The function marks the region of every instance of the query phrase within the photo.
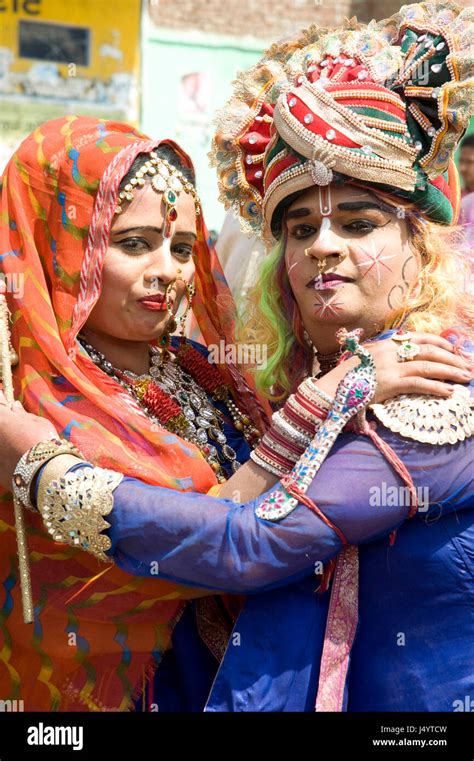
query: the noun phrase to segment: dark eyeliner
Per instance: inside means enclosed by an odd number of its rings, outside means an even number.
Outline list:
[[[128,253],[138,253],[139,251],[138,247],[132,247],[129,245],[131,242],[135,242],[141,245],[145,245],[149,251],[150,250],[150,246],[147,240],[143,238],[135,237],[131,237],[116,242],[120,247]],[[139,252],[142,253],[142,251]]]
[[[344,225],[344,229],[359,231],[370,231],[379,227],[379,225],[369,220],[364,219],[362,220],[354,220]]]

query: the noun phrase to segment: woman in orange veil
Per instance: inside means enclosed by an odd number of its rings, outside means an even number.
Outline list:
[[[136,410],[116,382],[96,366],[77,339],[101,293],[101,274],[116,208],[117,189],[138,157],[165,145],[173,149],[183,167],[193,170],[187,155],[172,141],[152,141],[127,125],[99,119],[69,116],[40,125],[21,145],[8,164],[2,180],[0,223],[0,260],[5,282],[22,284],[7,300],[12,317],[12,342],[19,359],[13,371],[15,398],[30,412],[48,419],[59,432],[97,465],[137,477],[146,482],[175,490],[207,492],[216,482],[216,475],[195,444],[185,441]],[[102,710],[121,711],[130,709],[168,647],[174,626],[184,610],[184,600],[203,594],[165,581],[133,578],[112,564],[105,566],[84,551],[52,542],[37,515],[27,514],[27,533],[33,586],[34,624],[23,624],[11,495],[2,489],[0,500],[0,579],[0,696],[5,700],[24,700],[25,710]],[[206,343],[232,340],[234,306],[214,250],[209,247],[202,214],[197,213],[197,240],[192,251],[195,267],[193,313]],[[222,384],[237,395],[255,425],[262,425],[261,411],[254,401],[248,384],[230,364],[220,368]]]

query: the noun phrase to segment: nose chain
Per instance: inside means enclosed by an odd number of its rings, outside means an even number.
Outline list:
[[[327,256],[323,259],[317,259],[317,263],[316,265],[318,269],[319,274],[322,274],[326,266]],[[338,263],[342,262],[346,257],[348,255],[346,251],[343,253],[337,254],[338,259]],[[310,246],[304,250],[304,255],[308,257],[312,257]]]

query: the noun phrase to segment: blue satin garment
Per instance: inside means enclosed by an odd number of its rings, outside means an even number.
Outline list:
[[[426,445],[402,437],[379,425],[378,432],[405,464],[422,496],[429,495],[429,503],[408,521],[408,505],[402,503],[373,507],[373,488],[404,487],[402,480],[368,437],[341,433],[307,494],[360,552],[359,620],[346,684],[346,711],[455,711],[474,695],[474,535],[473,438],[445,447]],[[207,703],[206,711],[314,711],[329,595],[314,592],[321,579],[314,574],[315,564],[335,556],[342,548],[338,535],[303,504],[278,523],[256,518],[255,509],[265,496],[243,504],[195,493],[179,493],[126,478],[114,492],[114,510],[108,517],[113,559],[126,572],[147,576],[158,560],[160,577],[202,588],[250,595],[238,619]],[[387,535],[398,528],[395,544],[390,546]]]
[[[342,433],[309,490],[310,497],[343,532],[351,543],[360,545],[360,588],[359,621],[347,683],[348,710],[452,710],[474,692],[474,517],[472,443],[465,441],[452,446],[432,447],[407,441],[389,431],[378,429],[410,470],[416,487],[429,488],[431,507],[407,522],[407,506],[373,507],[369,505],[373,483],[402,486],[400,479],[368,439]],[[278,524],[256,518],[255,507],[263,498],[241,505],[203,495],[174,493],[127,478],[115,491],[115,508],[110,517],[112,553],[119,566],[130,573],[148,575],[152,562],[159,560],[160,575],[178,582],[250,595],[238,620],[207,704],[207,711],[292,711],[313,710],[317,686],[329,594],[314,594],[319,580],[313,573],[315,563],[332,557],[342,548],[337,534],[302,504]],[[390,547],[386,536],[399,526],[395,545]]]
[[[143,706],[158,705],[160,713],[171,712],[201,712],[204,707],[219,665],[218,661],[200,635],[197,622],[198,603],[195,599],[187,602],[184,610],[172,633],[171,648],[163,654],[156,670],[151,684],[146,685],[144,693],[136,700],[135,709],[141,713]],[[249,459],[250,448],[242,433],[237,430],[229,417],[227,407],[221,402],[209,399],[223,414],[223,429],[227,443],[236,453],[238,463],[244,463]],[[208,351],[205,346],[188,339],[188,342],[204,356],[208,356]],[[233,474],[229,463],[222,466],[227,478]],[[178,349],[179,339],[174,335],[171,340],[172,347]],[[221,606],[222,616],[226,616],[225,607]],[[220,452],[221,446],[215,441],[215,445]]]

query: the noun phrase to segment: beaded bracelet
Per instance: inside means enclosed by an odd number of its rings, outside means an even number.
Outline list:
[[[255,509],[256,516],[265,520],[278,521],[284,518],[301,503],[316,512],[323,521],[328,521],[306,493],[339,434],[353,417],[357,414],[359,424],[363,425],[365,421],[365,409],[372,399],[376,389],[376,370],[374,360],[370,352],[359,344],[363,333],[362,329],[356,329],[350,332],[342,328],[337,331],[336,336],[342,347],[359,357],[360,363],[341,380],[337,387],[333,405],[325,420],[320,422],[310,443],[289,474],[285,474],[281,479],[281,483]]]

